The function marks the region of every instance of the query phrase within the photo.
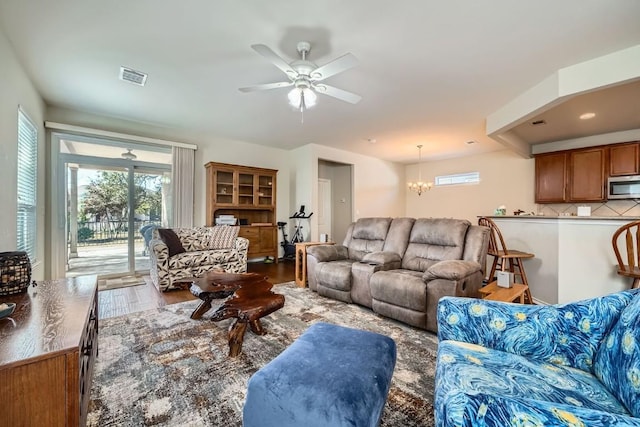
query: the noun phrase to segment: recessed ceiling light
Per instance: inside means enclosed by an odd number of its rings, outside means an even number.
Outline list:
[[[578,117],[582,120],[586,120],[591,119],[596,116],[596,114],[592,112],[588,112],[581,115]]]

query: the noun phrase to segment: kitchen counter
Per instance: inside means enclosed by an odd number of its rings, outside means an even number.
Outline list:
[[[523,260],[534,301],[547,304],[564,303],[599,296],[630,288],[631,280],[618,275],[616,271],[617,264],[611,241],[612,235],[622,225],[640,218],[630,217],[526,216],[490,216],[500,229],[508,248],[521,250],[535,254],[535,258]],[[488,257],[488,261],[492,261],[492,257]]]

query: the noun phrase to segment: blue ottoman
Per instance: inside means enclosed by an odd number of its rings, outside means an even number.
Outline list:
[[[299,427],[378,426],[383,411],[396,361],[396,343],[389,337],[375,333],[324,323],[317,323],[308,328],[298,339],[278,356],[254,374],[249,380],[247,396],[243,412],[243,427]]]

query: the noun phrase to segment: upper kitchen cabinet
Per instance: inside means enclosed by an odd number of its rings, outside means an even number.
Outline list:
[[[607,147],[601,147],[557,152],[537,155],[535,159],[535,203],[600,202],[606,200],[605,184],[607,177],[606,173]]]
[[[568,202],[599,202],[606,201],[605,183],[607,178],[606,173],[606,169],[607,147],[600,147],[598,148],[584,149],[571,151],[568,156],[569,164],[569,170],[568,183],[569,193]]]
[[[567,155],[564,151],[559,153],[553,153],[537,155],[535,159],[535,203],[562,203],[567,201],[566,192],[567,168]]]
[[[640,160],[639,156],[640,152],[640,142],[632,142],[628,143],[611,145],[609,148],[609,176],[617,176],[636,175],[640,174]]]

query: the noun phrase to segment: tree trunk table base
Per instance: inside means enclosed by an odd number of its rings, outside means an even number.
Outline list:
[[[274,293],[270,290],[273,285],[267,281],[267,277],[255,273],[237,274],[214,272],[209,272],[203,278],[194,280],[191,289],[192,294],[200,298],[202,302],[191,315],[191,319],[198,319],[211,308],[213,299],[217,299],[229,297],[211,316],[211,320],[218,321],[230,318],[236,318],[235,322],[231,325],[228,333],[229,351],[229,356],[234,357],[240,354],[247,326],[257,335],[267,334],[260,321],[261,318],[278,310],[284,306],[285,299],[283,295]]]

